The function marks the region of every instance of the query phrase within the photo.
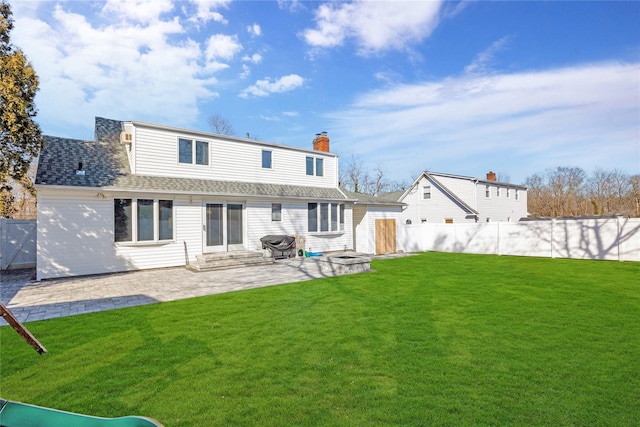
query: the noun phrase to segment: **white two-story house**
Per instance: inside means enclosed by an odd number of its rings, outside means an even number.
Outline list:
[[[320,252],[353,248],[352,208],[354,200],[348,198],[338,185],[338,156],[329,152],[329,140],[324,134],[313,140],[314,148],[304,149],[240,138],[133,121],[121,121],[96,118],[94,141],[89,141],[45,136],[46,145],[39,159],[36,183],[38,198],[37,279],[185,265],[199,254],[229,251],[262,251],[260,238],[266,235],[303,235],[306,239],[305,248]]]
[[[496,173],[488,172],[486,179],[425,171],[420,175],[406,191],[400,194],[396,193],[390,196],[399,201],[405,203],[406,207],[402,213],[402,221],[406,224],[439,223],[516,222],[527,215],[527,188],[523,186],[496,181]]]

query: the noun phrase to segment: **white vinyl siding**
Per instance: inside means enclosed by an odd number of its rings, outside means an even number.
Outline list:
[[[385,207],[372,205],[366,206],[359,205],[354,208],[354,216],[355,218],[354,225],[356,229],[355,250],[357,252],[368,254],[374,254],[376,250],[376,235],[375,224],[377,219],[396,219],[396,228],[397,250],[404,250],[399,245],[402,240],[402,232],[404,223],[401,218],[402,214],[402,207],[398,206],[390,207]],[[415,193],[422,197],[420,193]]]
[[[40,185],[38,192],[38,257],[37,274],[38,280],[50,278],[124,271],[151,268],[181,266],[185,263],[183,242],[187,242],[192,260],[201,252],[201,229],[200,206],[189,205],[189,199],[174,199],[173,207],[178,225],[175,231],[176,241],[155,242],[144,245],[119,244],[114,242],[114,203],[113,196],[98,200],[95,191],[52,191]],[[116,194],[115,198],[127,198],[126,194]]]
[[[510,221],[515,222],[527,215],[526,196],[526,190],[507,185],[498,186],[484,181],[477,182],[471,178],[434,174],[434,178],[458,198],[480,214],[476,215],[468,212],[448,195],[436,184],[424,176],[418,181],[416,191],[408,193],[402,201],[408,205],[402,215],[402,223],[410,219],[412,224],[419,224],[425,222],[439,224],[444,223],[445,219],[452,219],[454,223],[485,222],[488,217],[493,222]],[[431,199],[424,199],[426,185],[431,187],[430,195]],[[517,198],[510,193],[517,191]],[[498,188],[500,191],[498,198],[497,194]]]
[[[182,132],[143,126],[135,126],[135,168],[137,174],[142,175],[208,179],[228,181],[253,182],[323,187],[338,187],[338,159],[336,155],[329,153],[314,152],[291,147],[275,145],[266,145],[255,141],[227,140],[214,136],[190,135],[186,132]],[[195,165],[195,153],[192,163],[179,163],[178,158],[178,138],[189,140],[208,142],[209,165]],[[314,175],[306,175],[306,156],[322,160],[323,176],[315,175],[316,160],[314,160]],[[262,150],[272,151],[272,169],[262,167]]]
[[[349,250],[353,249],[352,229],[346,226],[344,232],[328,233],[307,233],[308,209],[308,203],[282,203],[282,221],[276,222],[271,222],[271,202],[253,201],[255,202],[247,202],[247,250],[261,250],[260,237],[271,234],[302,235],[306,238],[305,250],[311,249],[315,252],[333,251],[344,250],[345,246]],[[351,225],[351,205],[345,205],[344,214],[346,223]]]

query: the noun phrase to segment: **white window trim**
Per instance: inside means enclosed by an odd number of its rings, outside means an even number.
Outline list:
[[[326,162],[324,162],[325,158],[324,157],[310,156],[305,156],[305,175],[310,177],[312,176],[325,177],[325,170]],[[308,159],[312,159],[311,172],[313,173],[308,173],[307,164]],[[322,164],[322,174],[318,174],[318,170],[317,166],[319,160]]]
[[[269,150],[263,149],[261,151],[261,169],[272,170],[274,169],[273,164],[273,150]],[[264,153],[266,152],[270,153],[270,165],[269,167],[265,167],[264,164]]]
[[[423,194],[422,199],[425,200],[430,200],[431,198],[431,187],[430,185],[426,185],[424,186],[423,187]],[[428,195],[428,197],[424,197],[427,195]],[[427,191],[428,189],[428,193]]]
[[[196,139],[184,137],[178,137],[176,146],[177,150],[177,165],[189,165],[199,167],[210,167],[211,163],[211,152],[210,148],[211,146],[211,142],[203,139]],[[192,154],[190,163],[184,162],[180,162],[180,140],[190,141]],[[199,142],[207,144],[207,151],[206,164],[200,164],[196,162],[197,144]]]
[[[132,240],[128,241],[115,241],[115,213],[112,209],[112,216],[113,232],[114,236],[113,239],[116,246],[141,246],[162,245],[176,242],[176,227],[175,200],[172,198],[146,197],[114,197],[112,207],[115,210],[115,200],[120,199],[131,199],[131,232]],[[138,238],[138,200],[153,200],[153,215],[154,239],[139,241]],[[160,231],[159,226],[159,214],[160,210],[159,203],[160,200],[172,202],[172,225],[173,235],[171,239],[166,239],[160,240],[159,235]]]
[[[283,213],[282,204],[280,203],[272,203],[271,208],[271,221],[274,222],[281,222],[282,220],[282,211]],[[278,213],[279,217],[276,219],[274,219],[274,209],[275,205],[278,205],[279,207]]]
[[[344,203],[323,201],[316,202],[309,202],[307,205],[307,216],[308,214],[309,204],[316,204],[316,222],[318,230],[316,231],[309,231],[308,224],[308,215],[307,217],[307,231],[309,235],[325,236],[330,235],[341,235],[345,233],[345,222],[340,223],[340,219],[342,206],[345,206],[345,221],[346,223],[346,207]],[[327,216],[328,226],[328,231],[320,231],[322,218],[321,209],[321,204],[328,204],[327,210],[328,210]],[[332,203],[336,205],[337,223],[337,230],[331,230],[332,217],[331,208]]]

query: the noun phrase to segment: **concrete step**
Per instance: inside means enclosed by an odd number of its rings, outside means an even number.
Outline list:
[[[203,254],[196,256],[196,261],[187,266],[189,270],[198,272],[225,269],[237,268],[249,266],[266,265],[273,264],[274,260],[271,258],[265,258],[261,252],[224,252],[220,253]]]

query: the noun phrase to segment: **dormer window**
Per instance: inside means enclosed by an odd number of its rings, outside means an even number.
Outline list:
[[[209,163],[209,143],[204,141],[197,141],[180,138],[178,145],[178,157],[179,163],[185,164],[208,165]]]
[[[306,157],[306,174],[309,175],[323,176],[324,170],[323,158]]]

